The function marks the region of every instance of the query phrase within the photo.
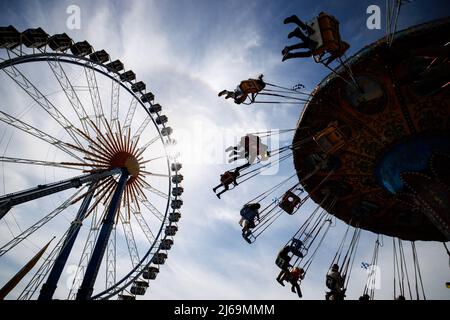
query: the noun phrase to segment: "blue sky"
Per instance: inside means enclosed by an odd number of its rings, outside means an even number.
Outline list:
[[[255,243],[250,246],[241,239],[238,222],[240,205],[294,172],[291,160],[281,166],[277,175],[260,177],[217,199],[210,189],[217,184],[219,174],[228,169],[223,160],[224,143],[240,137],[241,133],[270,128],[295,128],[302,107],[290,105],[264,105],[248,107],[238,107],[217,97],[217,92],[225,88],[232,90],[240,80],[263,73],[268,82],[286,86],[303,83],[310,92],[328,71],[309,59],[281,62],[281,49],[288,44],[287,33],[293,28],[282,24],[284,17],[296,14],[305,20],[324,10],[340,19],[342,36],[351,46],[349,54],[385,35],[384,19],[381,30],[368,30],[365,25],[367,5],[379,4],[383,14],[385,1],[226,1],[162,0],[151,1],[0,1],[0,25],[13,25],[20,30],[40,26],[50,34],[66,32],[75,40],[87,40],[97,49],[105,49],[114,57],[119,58],[149,86],[166,109],[184,157],[185,192],[182,221],[167,263],[145,297],[149,299],[298,299],[287,287],[283,288],[274,280],[278,272],[274,262],[277,251],[294,233],[314,206],[310,203],[294,216],[283,216]],[[443,284],[449,280],[448,260],[441,244],[418,243],[424,278],[428,298],[449,299],[448,291]],[[337,222],[302,286],[304,299],[322,299],[325,291],[324,276],[345,226]],[[448,1],[417,1],[403,7],[399,22],[399,29],[448,15],[450,9]],[[359,250],[353,278],[350,283],[348,298],[356,298],[361,294],[366,275],[358,262],[370,260],[375,235],[365,231]],[[376,297],[390,299],[392,295],[392,253],[389,240],[385,237],[385,245],[380,252],[381,288],[376,291]],[[81,7],[81,30],[68,30],[66,26],[66,7],[73,4]],[[282,143],[291,140],[289,134]],[[2,284],[6,276],[1,274]]]

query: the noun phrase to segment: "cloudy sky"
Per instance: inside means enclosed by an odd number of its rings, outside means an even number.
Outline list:
[[[274,280],[279,270],[274,263],[277,251],[287,242],[315,206],[309,203],[294,216],[282,216],[255,244],[249,245],[240,237],[239,210],[243,203],[292,174],[293,166],[291,159],[284,163],[274,175],[259,177],[224,195],[222,200],[217,199],[211,189],[218,183],[219,174],[231,167],[225,163],[223,150],[243,133],[257,130],[294,128],[303,107],[293,105],[259,105],[239,107],[217,97],[217,92],[225,88],[232,89],[243,79],[263,73],[268,82],[290,87],[301,82],[309,92],[327,74],[327,70],[308,59],[281,62],[281,49],[290,42],[285,38],[291,27],[282,24],[284,18],[294,13],[305,20],[323,11],[334,14],[341,22],[341,34],[351,45],[349,54],[385,35],[384,16],[381,30],[367,30],[366,25],[366,8],[372,4],[378,4],[384,14],[385,1],[276,1],[264,0],[244,1],[169,0],[145,1],[2,1],[0,3],[0,26],[13,25],[19,30],[40,26],[49,34],[66,32],[76,41],[86,40],[97,49],[105,49],[113,57],[118,58],[138,75],[155,94],[159,103],[164,106],[183,156],[185,183],[183,215],[173,249],[157,280],[153,282],[145,298],[152,299],[298,299],[287,287],[282,287]],[[446,299],[450,297],[444,283],[450,279],[448,258],[441,244],[419,242],[418,245],[427,298]],[[322,299],[325,291],[324,276],[346,226],[337,221],[302,285],[304,299]],[[431,1],[417,0],[403,8],[398,24],[399,29],[445,16],[449,11],[448,1]],[[361,262],[370,260],[376,235],[364,231],[348,292],[348,298],[359,298],[366,280],[366,271],[359,266]],[[391,299],[393,294],[392,253],[391,239],[386,237],[380,253],[381,287],[375,291],[376,298]],[[81,11],[81,29],[68,29],[66,8],[71,5],[77,5]],[[288,143],[293,136],[286,135],[279,144]],[[0,284],[6,281],[6,272],[1,271]]]

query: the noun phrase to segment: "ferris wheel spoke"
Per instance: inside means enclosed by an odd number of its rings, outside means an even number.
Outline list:
[[[133,210],[133,215],[136,220],[138,223],[142,231],[149,242],[151,245],[155,240],[156,239],[154,235],[140,211]]]
[[[156,177],[160,177],[167,178],[170,176],[166,174],[155,173],[147,171],[142,171],[140,172],[144,175],[148,175]]]
[[[164,199],[168,199],[168,194],[153,187],[147,182],[143,179],[139,177],[138,180],[143,184],[142,188],[147,190],[163,198]]]
[[[65,143],[65,145],[71,148],[86,154],[87,155],[94,157],[95,159],[90,158],[91,161],[97,161],[107,163],[109,163],[109,158],[106,157],[98,154],[94,152],[92,152],[69,143]],[[97,159],[99,160],[96,160]]]
[[[125,120],[122,130],[122,134],[126,135],[129,128],[130,130],[131,125],[135,112],[137,105],[139,101],[135,98],[133,97],[130,103],[130,104]]]
[[[150,202],[145,195],[140,195],[137,196],[139,201],[160,221],[163,222],[164,220],[164,215]]]
[[[86,215],[87,216],[89,216],[91,212],[92,212],[97,209],[98,205],[100,204],[103,199],[105,203],[109,198],[109,196],[114,188],[115,184],[115,180],[111,178],[100,188],[94,196],[96,200],[95,201],[91,206]],[[105,195],[109,195],[106,198]]]
[[[120,151],[120,147],[118,143],[115,138],[112,127],[110,126],[108,122],[106,122],[107,131],[106,133],[106,137],[110,144],[111,144],[114,151],[114,152],[118,152]],[[118,128],[118,121],[116,124]]]
[[[108,158],[109,156],[108,150],[104,145],[100,144],[94,140],[88,135],[82,131],[78,129],[76,130],[80,132],[90,143],[90,145],[89,147],[96,152]]]
[[[120,99],[120,85],[118,81],[112,80],[111,95],[111,110],[110,121],[113,132],[117,132],[118,130],[119,109]]]
[[[137,157],[139,157],[147,148],[160,139],[160,137],[161,136],[157,135],[150,140],[144,145],[138,149],[136,156]]]
[[[113,286],[116,282],[116,254],[117,236],[116,225],[114,225],[110,238],[109,237],[106,253],[106,281],[105,288],[107,289]]]
[[[109,177],[105,179],[104,179],[96,184],[96,189],[100,189],[102,187],[109,181],[114,179],[110,177]],[[93,191],[89,190],[84,193],[80,195],[72,201],[75,203],[86,197],[88,195],[92,193],[92,192]],[[87,211],[83,219],[87,217],[89,211]],[[95,191],[94,193],[94,199],[95,197]]]
[[[45,259],[21,293],[18,298],[18,300],[30,300],[34,295],[42,283],[49,273],[53,266],[56,258],[62,250],[64,242],[68,235],[68,231],[66,231],[52,250]]]
[[[89,132],[87,119],[89,118],[77,94],[60,61],[56,60],[57,61],[47,61],[53,73],[65,94],[68,100],[78,117],[83,128],[83,133],[84,131],[87,135]]]
[[[74,129],[75,127],[54,105],[32,84],[16,67],[13,66],[2,69],[15,83],[19,86],[40,106],[64,129],[78,146],[82,147],[82,145],[78,138],[79,137],[77,133]]]
[[[122,133],[121,133],[122,131],[120,122],[118,120],[118,130],[115,134],[116,139],[118,143],[120,150],[125,150],[125,142]]]
[[[161,155],[163,156],[156,157],[146,160],[140,162],[141,165],[143,165],[150,162],[157,160],[163,159],[167,159],[167,156],[165,155]],[[142,166],[139,168],[144,169],[145,169],[145,166]]]
[[[67,154],[81,162],[85,162],[83,159],[66,148],[66,143],[38,129],[0,110],[0,121],[4,122],[4,123],[29,134],[46,142],[58,148]]]
[[[138,141],[142,133],[146,128],[151,121],[150,115],[149,117],[148,114],[141,124],[133,136],[132,141],[133,144],[137,144],[137,139]]]
[[[124,211],[125,209],[127,214],[126,217],[129,222],[131,215],[130,197],[130,190],[129,186],[126,186],[124,192],[123,198],[122,199]]]
[[[134,184],[131,184],[130,187],[131,196],[132,202],[134,205],[133,210],[136,211],[140,211],[139,200],[138,202],[137,196],[139,193],[138,186]]]
[[[114,153],[118,151],[116,150],[115,150],[113,145],[109,139],[107,135],[106,137],[95,124],[91,121],[95,130],[97,133],[97,137],[102,145],[109,153]],[[103,123],[105,128],[110,128],[108,123],[104,117],[103,119]]]
[[[76,191],[76,192],[55,209],[44,217],[17,236],[2,247],[0,249],[0,257],[12,249],[24,240],[42,227],[66,209],[75,203],[74,199],[79,195],[84,188]]]
[[[130,221],[125,219],[120,211],[119,215],[121,223],[125,237],[128,250],[133,268],[134,268],[139,265],[140,261],[139,255],[133,232]]]
[[[84,67],[86,77],[93,107],[95,114],[95,122],[98,128],[100,128],[102,121],[106,121],[103,111],[101,99],[100,94],[98,87],[95,71],[91,68],[87,67]],[[91,65],[93,63],[87,63]]]
[[[42,160],[28,159],[12,157],[5,157],[1,156],[0,158],[0,162],[7,163],[26,164],[31,165],[35,165],[64,168],[75,170],[84,170],[81,168],[77,168],[77,166],[81,167],[90,166],[89,164],[83,163],[78,163],[56,162],[46,161]]]

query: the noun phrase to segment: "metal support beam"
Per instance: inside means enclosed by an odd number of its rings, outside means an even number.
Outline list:
[[[110,235],[113,228],[116,214],[120,207],[121,199],[129,174],[126,169],[122,169],[122,173],[115,191],[112,198],[106,215],[102,223],[102,225],[93,253],[86,270],[86,272],[83,281],[79,290],[78,289],[76,300],[88,300],[92,295],[95,283],[103,257],[105,252]]]
[[[71,224],[68,232],[63,244],[60,252],[54,263],[46,282],[42,287],[38,300],[51,300],[55,291],[62,272],[65,266],[74,244],[92,199],[98,182],[93,182],[90,187],[88,192],[83,201],[74,220]]]
[[[44,185],[38,185],[37,187],[22,191],[10,194],[0,197],[0,219],[14,206],[20,204],[46,196],[62,191],[72,188],[77,188],[86,183],[88,183],[108,177],[121,172],[121,168],[116,168],[110,170],[79,176],[58,182]]]

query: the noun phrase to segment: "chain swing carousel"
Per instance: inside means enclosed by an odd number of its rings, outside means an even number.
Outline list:
[[[283,130],[276,134],[293,134],[292,145],[269,151],[263,140],[270,132],[248,134],[234,150],[230,162],[243,160],[243,164],[221,176],[222,193],[254,177],[271,166],[292,158],[295,170],[290,176],[244,204],[241,213],[242,236],[249,243],[254,243],[282,214],[294,215],[309,198],[317,205],[297,231],[286,243],[275,259],[281,270],[276,281],[289,281],[301,298],[300,288],[295,289],[306,274],[336,217],[348,226],[326,276],[327,299],[334,300],[344,299],[361,235],[366,230],[377,234],[371,265],[377,265],[383,235],[392,237],[394,258],[394,299],[426,299],[415,241],[450,242],[450,172],[446,164],[450,159],[450,48],[448,34],[450,19],[446,18],[411,27],[399,32],[395,30],[401,4],[400,0],[393,8],[387,36],[365,47],[349,58],[344,55],[350,46],[341,39],[337,18],[322,12],[310,22],[303,23],[296,15],[286,18],[284,23],[298,26],[287,36],[303,42],[283,48],[283,61],[295,58],[313,57],[314,61],[330,70],[330,74],[318,84],[312,92],[306,92],[298,85],[291,88],[266,83],[262,76],[242,81],[235,91],[222,91],[219,95],[234,99],[235,104],[280,103],[291,103],[304,106],[296,128]],[[413,266],[407,265],[403,245],[406,241],[411,243]],[[359,300],[375,299],[373,287],[367,284]],[[368,284],[375,282],[373,275],[369,275]]]

